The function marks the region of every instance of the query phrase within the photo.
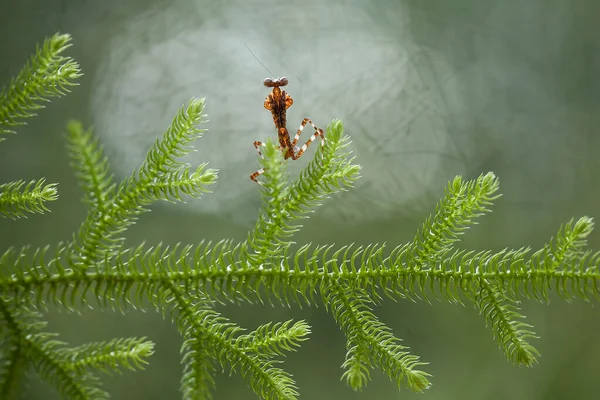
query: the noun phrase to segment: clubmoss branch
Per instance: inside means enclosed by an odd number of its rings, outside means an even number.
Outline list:
[[[98,169],[88,176],[92,179],[84,184],[84,189],[91,189],[91,197],[100,196],[101,200],[92,205],[76,239],[76,245],[81,253],[80,262],[75,268],[81,270],[85,269],[107,257],[111,257],[121,246],[124,240],[123,234],[137,219],[139,215],[147,211],[147,206],[159,200],[174,201],[182,201],[181,195],[185,194],[197,198],[208,191],[207,187],[216,181],[216,170],[206,168],[207,164],[202,164],[191,171],[191,167],[178,161],[177,157],[185,156],[192,150],[189,144],[201,136],[203,131],[195,126],[203,121],[204,99],[192,99],[188,105],[180,110],[161,139],[157,140],[147,155],[146,161],[139,171],[133,173],[118,185],[113,197],[107,198],[112,192],[112,187],[101,150],[90,141],[80,126],[70,124],[70,156],[79,163],[80,170],[86,171],[91,168],[85,165],[93,159],[102,160]],[[91,155],[85,159],[78,154],[87,152]]]
[[[334,282],[330,285],[322,285],[321,290],[324,302],[346,335],[347,339],[347,349],[346,360],[342,366],[345,370],[343,377],[354,390],[361,390],[370,379],[369,370],[375,366],[383,372],[401,388],[403,382],[415,392],[422,392],[430,386],[428,374],[415,368],[427,364],[419,361],[419,357],[407,352],[408,348],[400,344],[400,340],[392,334],[391,329],[377,319],[368,305],[374,302],[364,293],[356,291],[349,291],[346,286]]]
[[[527,339],[532,338],[536,338],[535,333],[531,330],[532,326],[523,322],[524,316],[520,314],[516,302],[506,297],[502,292],[485,280],[479,280],[480,288],[476,294],[475,303],[481,314],[485,317],[487,325],[490,325],[500,346],[505,353],[507,357],[513,364],[531,367],[537,362],[536,358],[539,354],[538,350],[529,343]]]
[[[71,46],[71,37],[67,34],[56,34],[45,40],[42,46],[37,48],[35,55],[28,61],[20,72],[0,93],[0,134],[15,133],[10,128],[25,124],[24,120],[36,115],[36,111],[44,107],[44,103],[47,103],[49,98],[63,96],[71,86],[77,85],[76,80],[82,76],[78,64],[71,58],[61,54]]]
[[[46,206],[46,202],[54,201],[58,199],[57,184],[46,184],[43,178],[36,181],[30,181],[28,184],[21,180],[4,184],[0,184],[0,215],[9,218],[13,218],[25,217],[27,213],[37,213],[41,214],[50,211]]]
[[[360,167],[352,163],[352,155],[346,150],[350,143],[350,138],[343,135],[343,124],[337,120],[327,127],[325,146],[320,146],[314,158],[295,181],[288,185],[282,163],[283,159],[273,142],[267,142],[263,164],[265,168],[265,182],[263,192],[263,202],[265,206],[261,211],[256,227],[249,235],[248,244],[253,251],[250,255],[254,263],[259,264],[264,263],[269,257],[278,255],[292,244],[288,239],[302,227],[296,221],[305,218],[330,195],[350,187],[359,176]]]
[[[43,316],[32,309],[45,310],[49,304],[75,312],[90,305],[122,311],[151,305],[178,329],[183,337],[181,390],[185,399],[212,398],[217,367],[239,373],[261,399],[295,399],[299,392],[290,374],[278,367],[283,355],[298,348],[311,332],[306,322],[267,323],[248,333],[214,309],[216,303],[268,302],[276,306],[324,304],[348,339],[343,378],[355,391],[368,385],[371,369],[379,369],[397,384],[420,393],[430,386],[429,373],[418,369],[425,365],[376,317],[374,305],[388,297],[394,300],[435,298],[453,303],[474,302],[509,360],[518,365],[533,365],[539,352],[527,342],[535,336],[518,307],[523,298],[547,302],[553,290],[566,300],[579,299],[590,301],[600,297],[600,253],[587,248],[587,240],[594,227],[588,216],[565,224],[554,238],[535,252],[526,247],[497,251],[456,248],[459,238],[488,211],[499,194],[499,181],[492,172],[471,180],[455,177],[433,213],[409,243],[390,245],[374,243],[363,246],[325,244],[292,246],[301,222],[330,196],[350,188],[360,175],[340,121],[334,121],[327,129],[325,145],[318,148],[314,158],[295,180],[289,177],[280,150],[272,141],[266,142],[261,207],[255,227],[241,243],[231,239],[187,245],[123,247],[125,232],[155,201],[181,201],[183,195],[199,198],[216,179],[216,172],[203,163],[193,167],[180,160],[192,151],[192,143],[202,135],[204,100],[194,99],[181,108],[161,138],[151,148],[141,166],[120,182],[114,182],[99,140],[79,123],[71,122],[67,128],[68,149],[89,213],[71,242],[38,247],[9,248],[0,257],[0,396],[17,396],[22,374],[29,366],[65,398],[102,400],[109,395],[100,389],[96,371],[111,372],[142,368],[153,351],[153,344],[142,338],[120,338],[68,347],[46,331]],[[21,125],[52,96],[62,95],[80,74],[76,62],[60,54],[69,46],[69,36],[59,34],[47,40],[19,75],[0,94],[0,134],[13,132],[7,128]],[[19,181],[0,185],[0,215],[12,218],[47,210],[47,202],[57,199],[56,186],[41,179],[27,183]]]

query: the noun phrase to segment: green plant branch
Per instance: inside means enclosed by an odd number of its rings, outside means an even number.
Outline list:
[[[29,60],[16,77],[0,93],[0,134],[9,134],[15,132],[9,128],[26,124],[23,120],[36,115],[36,111],[44,107],[43,103],[48,102],[49,98],[62,96],[69,91],[69,87],[78,84],[73,82],[81,76],[79,66],[72,58],[63,56],[62,53],[71,46],[71,36],[64,34],[57,34],[45,40],[42,46],[37,48],[35,55]]]
[[[235,337],[242,329],[227,320],[211,309],[202,307],[197,307],[178,286],[170,283],[168,291],[171,295],[169,301],[176,307],[178,315],[175,319],[181,330],[186,332],[186,336],[194,337],[196,341],[204,341],[211,352],[212,357],[216,358],[222,366],[229,363],[231,371],[239,370],[242,376],[249,384],[255,393],[263,398],[290,399],[295,399],[298,394],[291,376],[280,368],[276,368],[273,361],[260,354],[248,352],[247,348],[241,347]],[[203,388],[197,388],[194,392],[201,392]],[[186,392],[193,392],[189,388]],[[204,366],[199,366],[202,371]]]
[[[90,208],[90,213],[101,216],[105,215],[111,203],[112,196],[114,195],[115,184],[113,182],[113,176],[109,168],[108,159],[103,154],[103,150],[99,142],[98,138],[94,136],[91,129],[85,130],[82,124],[77,121],[70,121],[67,125],[67,143],[68,153],[71,159],[71,166],[74,170],[76,176],[79,180],[80,185],[84,191],[84,201]]]
[[[0,398],[10,400],[18,398],[20,386],[25,375],[27,364],[17,337],[10,334],[10,330],[6,329],[1,329],[0,336],[4,339],[0,345],[1,350],[0,353]]]
[[[249,233],[247,243],[254,252],[249,254],[255,264],[262,264],[271,257],[276,257],[293,243],[287,240],[302,226],[293,221],[305,218],[330,195],[351,186],[354,181],[359,178],[360,167],[353,164],[351,154],[346,150],[350,143],[350,138],[343,135],[343,127],[340,121],[335,120],[327,128],[325,145],[320,147],[314,158],[290,186],[286,173],[282,171],[283,158],[279,149],[272,141],[267,142],[264,153],[265,158],[260,161],[265,169],[265,183],[262,192],[264,206],[261,212],[255,229]],[[279,246],[272,246],[275,242]]]
[[[321,290],[324,304],[332,313],[337,322],[345,333],[347,338],[347,349],[346,360],[342,366],[345,370],[343,377],[354,390],[361,390],[370,379],[369,370],[375,366],[386,373],[400,388],[403,381],[415,392],[422,392],[430,386],[429,374],[414,368],[428,363],[419,362],[419,357],[408,353],[408,348],[400,344],[400,339],[393,336],[391,329],[377,319],[368,305],[374,301],[364,293],[350,290],[345,286],[333,281],[331,285],[322,285]]]
[[[214,359],[209,352],[206,342],[196,335],[194,331],[187,330],[184,334],[184,341],[181,350],[184,368],[181,380],[181,388],[184,400],[207,399],[213,399],[212,392],[216,389]]]
[[[292,321],[290,320],[280,323],[268,323],[257,328],[257,330],[245,335],[241,335],[236,338],[236,346],[245,352],[250,351],[263,356],[268,357],[284,356],[285,352],[296,351],[302,342],[307,340],[307,336],[311,333],[309,325],[304,321],[299,321],[290,326]]]
[[[11,218],[25,217],[27,213],[43,213],[49,211],[45,203],[50,201],[54,201],[58,199],[57,184],[46,184],[43,178],[36,181],[33,180],[26,184],[25,181],[21,180],[4,184],[0,184],[0,216]]]
[[[107,201],[103,200],[112,192],[112,184],[108,177],[108,168],[103,165],[93,174],[91,180],[83,184],[84,190],[91,185],[92,191],[102,198],[102,202],[107,204],[100,208],[96,206],[91,207],[75,241],[80,253],[79,264],[73,267],[79,270],[84,270],[106,257],[110,257],[121,247],[124,240],[123,234],[128,227],[135,223],[139,215],[147,211],[146,207],[157,200],[182,201],[181,193],[197,198],[208,191],[207,187],[216,181],[216,170],[206,168],[207,164],[201,164],[192,173],[190,166],[181,163],[174,158],[184,156],[193,150],[188,144],[200,137],[204,131],[195,127],[203,120],[204,99],[192,99],[187,106],[181,109],[161,139],[157,140],[148,152],[147,160],[139,171],[133,173],[119,184],[115,195]],[[70,124],[70,156],[79,166],[79,170],[89,171],[88,162],[93,159],[104,160],[101,149],[96,146],[80,126]],[[84,159],[80,153],[91,155]]]
[[[475,219],[490,211],[489,206],[500,196],[497,192],[499,188],[499,181],[492,173],[488,173],[475,180],[465,183],[461,177],[457,177],[448,185],[445,196],[438,204],[434,214],[429,216],[423,225],[418,231],[413,242],[412,257],[420,263],[438,263],[452,249],[454,244],[459,241],[459,236],[463,234],[471,225],[475,224]]]
[[[600,278],[598,255],[587,257],[558,269],[547,270],[537,257],[525,258],[529,251],[525,249],[507,250],[492,254],[488,252],[473,253],[457,250],[436,267],[427,267],[416,271],[403,263],[410,260],[405,251],[380,259],[384,245],[371,246],[371,256],[366,257],[359,271],[357,266],[348,268],[365,252],[360,248],[350,254],[348,246],[341,246],[336,252],[338,258],[329,258],[325,250],[332,246],[317,246],[311,253],[308,246],[299,249],[296,254],[284,261],[280,268],[266,269],[251,265],[243,268],[236,264],[239,255],[233,254],[233,249],[241,249],[232,243],[173,248],[159,245],[153,248],[141,247],[135,250],[123,252],[115,261],[112,270],[107,265],[81,275],[72,270],[68,259],[54,260],[53,266],[38,264],[31,271],[28,266],[31,261],[26,248],[20,252],[9,250],[0,259],[0,268],[17,267],[15,275],[0,277],[0,290],[18,299],[26,299],[35,292],[38,304],[58,298],[61,304],[70,304],[71,298],[85,298],[89,291],[98,292],[97,288],[101,288],[99,298],[114,296],[113,301],[127,303],[135,284],[153,287],[175,282],[218,298],[232,299],[236,290],[249,298],[257,298],[259,292],[266,290],[284,303],[289,300],[288,295],[294,290],[307,301],[311,298],[310,292],[317,290],[319,284],[340,281],[361,290],[375,287],[399,298],[424,296],[432,286],[443,297],[451,301],[459,299],[459,292],[472,294],[482,279],[495,284],[517,298],[543,300],[551,288],[570,298],[590,299],[599,294],[597,283]],[[219,254],[219,257],[195,257],[199,254]],[[68,289],[60,297],[58,290],[64,287]],[[145,272],[140,266],[146,266]]]
[[[87,400],[92,399],[108,399],[108,394],[98,388],[98,382],[96,377],[88,373],[76,374],[69,366],[65,356],[69,353],[64,351],[64,343],[55,340],[56,335],[40,331],[46,325],[37,314],[25,311],[21,305],[18,310],[14,309],[12,303],[4,299],[0,299],[0,314],[7,325],[10,334],[16,338],[24,355],[31,363],[36,372],[52,385],[60,393],[71,399]]]
[[[536,356],[540,355],[538,351],[526,340],[530,338],[537,338],[534,332],[530,330],[532,326],[521,321],[526,318],[520,313],[515,301],[512,301],[507,297],[495,286],[491,285],[485,280],[479,280],[480,288],[476,295],[475,303],[479,310],[486,320],[486,324],[491,326],[495,337],[498,341],[508,360],[517,365],[532,367],[537,361]]]
[[[518,365],[534,365],[538,351],[526,341],[535,336],[517,306],[526,298],[548,303],[552,290],[567,300],[600,298],[600,253],[587,249],[587,239],[594,228],[592,218],[584,217],[561,226],[557,236],[533,253],[529,248],[475,251],[456,247],[462,235],[487,211],[498,196],[499,181],[491,172],[469,181],[457,176],[448,186],[434,213],[426,220],[411,242],[390,248],[375,242],[364,247],[305,244],[292,248],[301,221],[332,195],[351,188],[361,169],[353,161],[349,137],[344,135],[342,123],[336,120],[326,130],[326,140],[297,178],[291,180],[279,148],[268,140],[261,163],[263,167],[262,205],[255,227],[241,243],[229,239],[193,245],[123,247],[125,231],[156,201],[182,202],[182,196],[200,197],[216,179],[216,171],[203,164],[193,167],[180,160],[192,151],[191,143],[202,135],[204,99],[194,99],[181,108],[164,134],[151,147],[142,166],[120,182],[115,184],[99,141],[77,121],[67,126],[68,151],[88,207],[87,217],[71,242],[36,248],[7,249],[0,257],[0,364],[0,395],[17,396],[17,381],[29,364],[65,398],[104,399],[108,395],[98,388],[98,378],[88,370],[116,371],[142,368],[153,351],[153,344],[143,339],[116,339],[68,348],[52,334],[44,332],[45,322],[29,309],[45,309],[49,303],[75,312],[94,300],[100,308],[119,310],[141,307],[149,302],[178,328],[183,337],[181,390],[185,399],[211,398],[215,387],[216,365],[240,374],[259,397],[267,399],[295,399],[299,393],[290,374],[276,366],[285,353],[296,350],[311,331],[306,322],[268,323],[249,333],[214,310],[215,303],[268,302],[273,305],[324,304],[348,338],[343,377],[353,389],[361,389],[369,382],[371,369],[378,368],[398,384],[420,393],[429,386],[429,373],[415,369],[423,365],[376,316],[372,306],[385,298],[429,301],[430,297],[455,303],[473,301],[510,361]],[[22,125],[49,97],[63,94],[80,74],[78,64],[61,54],[69,45],[69,35],[57,35],[47,40],[21,72],[0,94],[0,134],[13,133],[7,128]],[[15,218],[30,212],[47,212],[46,202],[57,199],[56,186],[43,180],[0,184],[0,215]]]
[[[137,370],[142,369],[149,362],[145,360],[152,355],[154,351],[154,344],[144,338],[118,338],[105,342],[91,342],[74,348],[68,349],[68,357],[72,360],[68,367],[81,372],[88,368],[97,369],[109,374],[114,371],[120,372],[121,367],[131,370]]]

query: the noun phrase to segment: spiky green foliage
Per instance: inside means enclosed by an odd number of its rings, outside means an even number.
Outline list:
[[[484,278],[479,281],[480,287],[475,296],[475,303],[481,314],[485,316],[487,324],[491,326],[498,340],[508,359],[516,365],[532,366],[537,361],[536,358],[540,353],[526,340],[530,338],[537,338],[534,332],[530,330],[532,326],[521,321],[525,317],[519,313],[518,301],[509,298],[503,293],[501,289],[491,284]]]
[[[44,108],[44,104],[50,97],[59,97],[68,92],[70,87],[77,84],[75,80],[81,76],[79,65],[71,58],[61,54],[71,46],[71,37],[67,34],[56,34],[45,40],[42,46],[38,47],[35,53],[16,77],[5,87],[0,92],[0,134],[15,133],[10,128],[25,124],[24,119],[35,116],[37,110]]]
[[[142,167],[117,185],[113,183],[107,160],[102,153],[102,149],[89,131],[85,131],[80,124],[73,122],[68,125],[69,153],[83,189],[87,194],[84,201],[89,205],[88,214],[74,243],[78,251],[79,264],[75,267],[83,270],[106,258],[112,257],[122,244],[125,230],[133,224],[140,215],[148,210],[147,206],[159,200],[182,201],[182,194],[199,198],[216,179],[216,170],[206,168],[207,164],[202,164],[191,170],[191,166],[182,163],[176,158],[184,156],[193,150],[188,144],[201,136],[203,130],[197,128],[203,117],[204,100],[194,98],[187,106],[181,109],[166,132],[151,148]]]
[[[73,366],[72,358],[75,354],[72,349],[66,348],[64,343],[54,338],[58,335],[42,331],[46,324],[37,313],[31,312],[21,305],[9,299],[1,299],[0,304],[0,312],[2,319],[4,334],[9,336],[25,359],[29,360],[30,364],[38,375],[54,387],[68,399],[108,399],[108,394],[97,387],[99,382],[96,376],[90,373],[77,371]],[[4,386],[9,382],[2,382]],[[7,395],[14,396],[13,392]]]
[[[424,363],[375,315],[375,308],[386,296],[395,300],[435,299],[463,304],[472,302],[492,331],[508,360],[517,365],[533,366],[539,353],[528,340],[536,338],[533,327],[525,323],[519,305],[524,298],[547,302],[551,291],[556,291],[567,301],[578,298],[591,301],[600,294],[599,253],[588,250],[586,241],[594,226],[589,217],[571,221],[559,229],[558,235],[536,252],[527,248],[475,251],[459,247],[461,236],[487,212],[498,195],[499,181],[491,172],[469,181],[457,176],[447,187],[444,196],[411,242],[391,247],[376,243],[365,246],[294,244],[294,236],[302,227],[300,222],[331,196],[348,189],[359,176],[341,121],[334,121],[326,131],[326,142],[298,177],[291,179],[276,144],[269,140],[261,161],[266,170],[261,193],[263,202],[255,226],[242,243],[230,240],[169,247],[161,244],[124,248],[124,232],[156,201],[181,201],[183,195],[198,199],[216,179],[216,171],[203,164],[194,168],[179,161],[191,150],[191,142],[201,137],[204,101],[196,98],[180,110],[162,137],[150,149],[142,166],[122,181],[115,182],[102,148],[92,131],[73,121],[67,127],[68,149],[89,213],[71,242],[36,248],[7,249],[0,257],[0,398],[18,396],[23,375],[30,368],[68,399],[105,399],[96,371],[108,372],[142,368],[153,352],[153,344],[142,338],[114,338],[70,348],[46,331],[42,313],[32,311],[50,305],[76,311],[91,303],[98,308],[125,309],[151,305],[177,327],[183,338],[181,391],[184,399],[210,399],[216,389],[214,377],[219,369],[240,374],[261,399],[296,399],[299,391],[291,375],[279,366],[285,353],[297,350],[311,332],[306,321],[264,324],[250,333],[215,310],[215,303],[268,302],[276,306],[324,304],[346,337],[346,350],[342,377],[354,391],[366,387],[375,368],[385,373],[397,385],[420,393],[431,385]],[[44,211],[44,202],[38,199],[44,191],[43,183],[23,188],[23,182],[3,185],[3,192],[17,194],[1,197],[3,214],[15,217],[25,210]],[[43,201],[56,198],[56,188],[52,185]]]
[[[369,305],[373,300],[368,294],[362,291],[352,291],[334,281],[327,284],[322,284],[321,289],[324,301],[347,336],[347,349],[346,360],[342,366],[345,370],[343,376],[351,387],[356,390],[361,389],[370,381],[370,370],[375,367],[383,371],[400,387],[403,380],[412,391],[421,392],[429,387],[428,374],[415,368],[427,364],[419,361],[419,357],[411,354],[406,347],[400,344],[400,340],[392,334],[391,329],[377,319]]]
[[[78,64],[72,58],[61,55],[70,45],[71,37],[67,35],[56,34],[44,42],[42,46],[37,48],[36,52],[12,81],[0,91],[0,135],[15,133],[11,128],[25,124],[24,119],[34,116],[37,110],[44,108],[44,104],[50,97],[59,97],[65,94],[70,86],[76,85],[75,80],[81,76]],[[44,203],[57,199],[57,193],[56,184],[45,184],[44,178],[26,183],[22,180],[0,184],[0,216],[12,218],[24,216],[28,213],[42,213],[49,210]],[[0,142],[5,139],[0,136]]]
[[[22,180],[0,184],[0,215],[5,217],[12,218],[24,217],[28,213],[43,213],[49,210],[44,203],[56,200],[58,197],[57,184],[45,184],[45,179],[43,178],[36,181],[31,181],[28,183]]]
[[[78,360],[71,363],[72,368],[80,371],[90,367],[108,373],[115,371],[120,372],[120,367],[131,370],[142,369],[148,363],[146,359],[153,354],[154,344],[144,338],[117,338],[103,342],[93,342],[85,344],[69,350],[70,356],[73,360]]]
[[[270,141],[265,145],[265,159],[261,160],[265,171],[264,175],[268,183],[262,190],[263,205],[255,228],[249,235],[247,242],[250,251],[249,256],[255,263],[260,264],[272,257],[277,257],[293,243],[288,240],[299,228],[297,220],[305,218],[330,195],[350,187],[353,181],[358,178],[359,166],[351,163],[352,159],[347,150],[350,140],[342,135],[342,126],[340,121],[334,121],[327,131],[327,146],[322,147],[315,157],[301,173],[300,177],[291,184],[282,164],[283,157],[277,146]]]

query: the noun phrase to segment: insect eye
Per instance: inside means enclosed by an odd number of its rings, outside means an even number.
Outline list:
[[[270,78],[265,78],[263,82],[264,86],[269,87],[273,87],[275,86],[275,82]]]
[[[279,86],[286,86],[288,83],[288,79],[286,77],[282,77],[278,80],[279,82]]]

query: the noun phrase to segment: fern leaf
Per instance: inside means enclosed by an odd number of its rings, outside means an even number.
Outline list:
[[[399,385],[420,392],[429,387],[429,374],[416,368],[424,364],[374,315],[372,306],[383,297],[416,299],[430,295],[459,304],[464,297],[475,302],[511,362],[532,366],[538,353],[527,341],[535,335],[516,307],[522,297],[547,301],[553,288],[567,300],[600,296],[598,287],[600,255],[585,248],[594,223],[588,217],[567,223],[549,243],[531,255],[528,248],[477,251],[453,248],[462,234],[484,214],[497,196],[498,179],[490,173],[468,182],[458,177],[451,183],[433,215],[423,225],[412,242],[397,246],[388,253],[385,244],[371,244],[364,247],[305,244],[292,252],[293,236],[300,228],[299,222],[328,196],[351,186],[361,170],[346,149],[350,142],[338,120],[327,129],[327,141],[297,180],[290,181],[279,148],[268,141],[262,162],[266,168],[262,210],[258,222],[246,241],[236,244],[233,240],[187,245],[122,248],[123,233],[150,204],[158,200],[181,201],[184,195],[199,197],[216,178],[216,172],[203,165],[193,168],[179,160],[191,151],[190,143],[204,132],[195,126],[203,120],[203,100],[194,99],[177,114],[166,134],[153,145],[140,169],[115,186],[97,140],[77,123],[69,124],[70,153],[91,210],[74,242],[41,248],[8,249],[0,258],[0,331],[9,339],[9,352],[0,356],[12,363],[31,361],[40,376],[70,398],[105,398],[106,394],[97,387],[97,378],[87,370],[119,371],[119,367],[142,368],[153,347],[142,339],[121,339],[69,348],[44,331],[39,317],[14,304],[42,307],[49,302],[72,310],[86,305],[89,297],[96,299],[101,307],[141,307],[149,301],[178,327],[184,338],[182,361],[185,369],[180,385],[185,398],[212,397],[216,365],[240,374],[260,398],[295,399],[299,393],[290,374],[277,366],[285,352],[295,350],[311,331],[306,322],[265,324],[248,334],[213,309],[215,301],[263,301],[263,295],[271,302],[315,304],[314,294],[320,290],[323,302],[347,336],[347,351],[343,377],[355,391],[367,385],[372,368],[380,369]],[[0,394],[14,392],[2,379],[20,372],[0,369]],[[0,185],[1,193],[21,190],[24,182]]]
[[[263,151],[264,159],[260,159],[264,170],[265,184],[261,191],[262,202],[263,206],[259,214],[256,228],[248,234],[249,247],[254,251],[250,255],[258,265],[265,262],[269,256],[278,253],[284,244],[276,240],[279,236],[292,235],[296,230],[285,224],[286,215],[286,204],[289,193],[289,176],[286,170],[283,157],[279,148],[272,140],[268,140]]]

